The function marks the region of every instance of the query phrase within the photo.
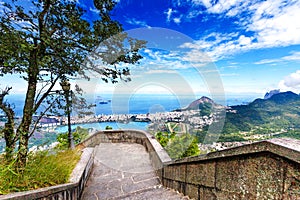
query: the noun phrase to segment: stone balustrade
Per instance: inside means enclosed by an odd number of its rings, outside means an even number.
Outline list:
[[[274,199],[288,199],[293,200],[300,199],[300,141],[289,139],[274,139],[272,140],[259,142],[247,145],[195,157],[186,158],[181,160],[164,163],[163,176],[162,182],[164,186],[174,189],[194,199],[253,199],[267,200]]]
[[[135,143],[142,144],[149,153],[152,163],[163,185],[167,187],[172,188],[194,199],[267,199],[300,199],[300,141],[291,139],[274,139],[255,143],[198,156],[172,161],[165,151],[152,135],[146,132],[137,130],[111,130],[97,132],[79,145],[86,148],[91,152],[94,147],[101,143]],[[91,159],[80,166],[82,172],[74,176],[79,178],[70,183],[38,190],[1,196],[0,199],[78,199],[80,195],[92,165]]]
[[[94,146],[102,142],[121,142],[138,143],[144,145],[146,149],[149,153],[154,166],[164,186],[174,189],[194,199],[267,199],[300,199],[300,141],[291,139],[274,139],[255,143],[198,156],[172,161],[153,136],[143,131],[131,130],[121,130],[117,131],[111,131],[99,132],[81,144],[85,146]]]
[[[107,142],[116,143],[135,143],[143,145],[148,153],[152,162],[153,167],[156,171],[157,175],[162,179],[162,174],[163,164],[167,162],[171,161],[171,159],[164,149],[155,138],[155,137],[148,133],[144,131],[138,130],[108,130],[106,131],[101,131],[96,133],[80,144],[84,147],[94,147],[101,143],[109,143]]]

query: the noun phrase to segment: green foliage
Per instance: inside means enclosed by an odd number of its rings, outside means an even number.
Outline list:
[[[88,129],[83,128],[79,126],[77,126],[75,131],[71,134],[73,134],[74,145],[78,144],[87,138],[89,134],[88,131]],[[57,139],[57,140],[59,143],[56,147],[56,148],[61,149],[67,149],[68,147],[68,132],[64,133],[62,133],[58,134]]]
[[[288,132],[284,133],[274,136],[276,138],[283,138],[285,137],[292,138],[300,140],[300,130],[289,130]]]
[[[200,152],[197,141],[196,137],[193,136],[189,134],[185,134],[181,136],[176,136],[172,139],[169,142],[165,148],[169,155],[172,159],[180,159],[186,157],[198,155]]]
[[[155,136],[156,138],[165,149],[169,155],[172,159],[178,159],[186,157],[193,156],[200,154],[200,151],[198,147],[197,139],[196,137],[189,134],[185,134],[177,137],[176,133],[161,132],[157,132]]]
[[[107,126],[106,125],[105,130],[111,130],[114,129],[110,126]]]
[[[52,152],[44,151],[40,151],[33,153],[29,154],[28,158],[28,162],[25,168],[22,172],[16,170],[14,166],[15,160],[9,163],[5,162],[3,157],[0,157],[0,194],[6,194],[14,192],[24,191],[66,183],[67,183],[71,173],[80,158],[80,152],[76,150],[68,150],[66,151]]]
[[[221,134],[218,140],[218,142],[233,142],[233,141],[237,142],[246,141],[243,137],[237,134],[225,134],[227,135],[222,134],[222,136]]]
[[[210,115],[212,111],[212,107],[213,107],[211,103],[205,102],[201,104],[199,104],[200,116],[208,116]]]
[[[64,109],[62,94],[58,92],[53,93],[54,86],[69,79],[78,78],[90,79],[89,75],[96,74],[105,82],[110,82],[115,83],[121,80],[130,81],[129,72],[129,68],[123,68],[119,69],[121,63],[132,64],[136,64],[143,57],[139,54],[139,50],[145,46],[145,42],[128,37],[118,22],[111,19],[110,15],[116,4],[114,0],[94,0],[94,4],[99,15],[94,17],[93,21],[86,18],[88,10],[75,1],[28,1],[29,9],[22,7],[23,1],[9,0],[1,5],[3,12],[0,16],[0,77],[9,74],[17,74],[28,83],[24,105],[23,114],[21,122],[16,129],[17,131],[10,130],[5,133],[10,140],[5,144],[11,149],[18,143],[18,162],[22,167],[26,164],[28,149],[28,140],[33,134],[39,121],[33,122],[33,115],[42,116],[50,112],[56,112],[57,109]],[[7,116],[12,121],[7,125],[14,128],[14,117],[8,116],[10,112],[6,112],[10,107],[9,103],[4,103],[0,98],[0,108]],[[2,99],[8,94],[9,89],[2,92]],[[78,95],[82,94],[79,88],[75,86]],[[78,105],[81,105],[82,99],[77,99]],[[83,113],[88,113],[87,109]]]
[[[157,132],[155,136],[157,140],[158,140],[162,147],[166,147],[169,141],[173,139],[174,138],[176,134],[175,132],[171,133],[167,132]]]
[[[283,92],[273,96],[269,99],[258,99],[254,101],[248,105],[232,106],[232,110],[236,112],[227,112],[224,126],[223,130],[223,134],[228,134],[242,132],[250,132],[254,134],[266,134],[278,131],[283,129],[287,130],[296,127],[300,127],[300,114],[299,110],[300,100],[300,96],[296,94],[289,92]]]

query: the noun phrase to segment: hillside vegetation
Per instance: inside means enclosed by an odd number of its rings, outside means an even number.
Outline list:
[[[218,138],[218,142],[231,142],[236,141],[257,140],[266,139],[274,137],[287,137],[300,139],[300,96],[292,92],[283,92],[281,93],[275,94],[267,99],[257,99],[247,105],[243,105],[233,106],[226,108],[226,116],[222,134]],[[214,138],[214,133],[208,134],[208,125],[199,130],[193,130],[190,132],[196,135],[199,143],[205,142],[209,137]],[[209,113],[209,108],[215,105],[213,102],[200,102],[197,106],[193,105],[194,108],[198,108],[201,116],[204,113]],[[211,103],[211,106],[207,105]]]
[[[300,128],[300,96],[294,93],[290,92],[283,92],[285,93],[274,94],[271,98],[267,99],[257,99],[248,105],[232,106],[230,110],[227,112],[226,117],[223,133],[230,133],[239,131],[243,131],[247,132],[251,131],[254,132],[256,131],[262,134],[269,133],[276,131],[285,131],[292,130]]]

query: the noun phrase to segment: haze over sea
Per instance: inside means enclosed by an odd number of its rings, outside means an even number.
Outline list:
[[[163,112],[168,112],[178,108],[182,108],[188,106],[192,101],[207,95],[191,96],[185,95],[155,94],[145,94],[121,95],[101,94],[103,95],[91,95],[87,97],[88,101],[96,104],[94,111],[95,115],[127,114],[141,114]],[[100,123],[73,124],[71,129],[75,129],[78,125],[84,128],[92,128],[95,130],[104,130],[108,125],[114,129],[135,129],[146,130],[148,123],[146,122],[132,122],[125,124],[114,122],[102,122]],[[45,132],[43,133],[37,132],[30,140],[29,147],[48,145],[56,141],[56,134],[51,133],[50,128],[49,133]],[[8,102],[14,106],[16,116],[21,116],[24,103],[24,94],[12,94],[7,97]],[[238,96],[227,96],[226,103],[228,105],[236,105],[245,104],[252,101],[258,97],[254,95],[242,95]],[[67,126],[60,126],[55,129],[56,133],[67,132]],[[0,154],[4,149],[4,140],[0,141]],[[101,100],[103,102],[107,102],[107,104],[100,104]],[[214,101],[219,102],[215,98]],[[4,113],[0,113],[1,116]]]
[[[198,98],[201,98],[201,95],[197,96],[191,96],[185,95],[177,96],[179,95],[161,94],[146,94],[126,95],[122,95],[100,94],[98,95],[93,95],[87,96],[87,100],[92,103],[96,104],[94,111],[95,115],[127,114],[141,114],[161,112],[168,112],[178,108],[186,107],[190,103]],[[21,116],[24,103],[24,94],[12,94],[7,97],[8,102],[14,106],[15,110],[16,116]],[[229,96],[226,97],[226,105],[237,105],[246,104],[250,102],[259,97],[249,94],[251,95]],[[112,101],[105,104],[100,104],[100,101]],[[218,103],[218,99],[212,99],[215,101]]]

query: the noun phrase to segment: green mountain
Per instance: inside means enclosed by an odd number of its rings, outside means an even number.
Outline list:
[[[176,111],[180,111],[195,110],[199,110],[200,115],[203,116],[209,116],[214,110],[219,109],[224,109],[225,107],[221,105],[216,103],[211,99],[207,97],[203,96],[202,97],[190,103],[187,107],[175,110]]]
[[[250,131],[257,131],[268,132],[295,129],[300,129],[300,96],[292,92],[282,92],[274,95],[267,99],[257,99],[247,105],[233,106],[228,109],[226,114],[226,118],[223,133],[229,133],[241,131],[249,132]]]

